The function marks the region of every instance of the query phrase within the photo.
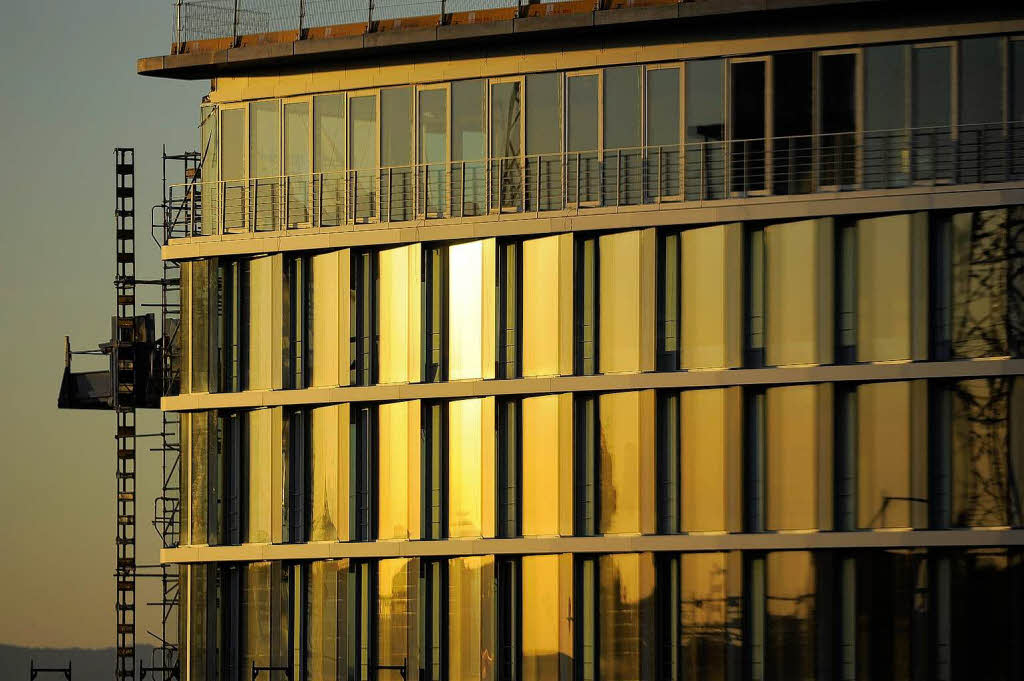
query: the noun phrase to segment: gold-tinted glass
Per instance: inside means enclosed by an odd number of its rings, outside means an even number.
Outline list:
[[[271,506],[273,496],[271,482],[273,466],[272,450],[274,446],[272,418],[280,415],[280,410],[264,409],[256,409],[248,413],[249,430],[248,501],[246,531],[245,541],[249,543],[269,543],[271,539],[271,529],[272,525]]]
[[[339,561],[326,560],[310,562],[309,573],[309,598],[307,652],[307,662],[309,673],[309,681],[336,681],[339,677],[339,654],[342,642],[339,629],[339,615],[344,613],[339,608],[341,601],[338,575]]]
[[[190,312],[190,334],[189,342],[191,353],[190,363],[191,373],[191,392],[209,392],[210,311],[209,307],[210,287],[210,260],[199,260],[191,263]]]
[[[572,456],[571,433],[571,416],[572,404],[570,395],[546,395],[523,398],[522,406],[522,534],[526,536],[571,534],[572,500],[570,492]]]
[[[801,385],[767,389],[766,509],[766,530],[796,530],[821,528],[824,514],[820,512],[824,496],[829,494],[830,487],[821,483],[831,477],[823,468],[830,459],[831,420],[826,417],[831,413],[830,387],[822,385]]]
[[[466,399],[449,402],[449,537],[478,537],[483,535],[483,523],[482,440],[483,399]]]
[[[244,588],[243,599],[245,615],[245,629],[243,651],[243,669],[251,669],[253,665],[260,666],[267,666],[271,664],[271,617],[272,613],[271,600],[271,564],[266,562],[256,562],[247,564],[243,578]]]
[[[766,362],[770,365],[830,363],[832,358],[832,219],[823,219],[768,226],[765,230],[767,262],[767,335]]]
[[[191,434],[189,467],[190,471],[191,509],[191,540],[193,544],[206,544],[208,540],[208,461],[210,442],[210,414],[206,412],[196,412],[191,415]]]
[[[600,237],[599,248],[599,334],[599,364],[601,373],[635,372],[640,370],[640,342],[641,312],[640,295],[641,231],[635,230]]]
[[[927,508],[924,487],[926,459],[925,436],[917,431],[925,418],[926,386],[918,382],[891,382],[860,385],[857,390],[858,446],[856,479],[858,487],[857,506],[858,528],[912,527],[920,523]]]
[[[598,533],[640,533],[640,457],[639,446],[640,424],[640,392],[623,392],[599,395],[600,440],[599,447],[600,494],[599,507],[600,515]]]
[[[410,436],[410,417],[413,409],[418,409],[418,402],[394,402],[378,406],[379,452],[378,538],[383,540],[394,539],[408,539],[410,535],[409,515],[410,509],[410,487],[415,484],[409,477],[410,460],[414,456],[418,458],[418,449]]]
[[[312,466],[311,474],[312,488],[311,492],[312,518],[310,533],[310,541],[333,541],[338,539],[339,516],[338,505],[338,494],[339,442],[343,432],[339,419],[339,409],[336,405],[311,409],[313,435]]]
[[[681,531],[686,532],[700,532],[737,530],[739,524],[737,499],[741,494],[740,477],[741,439],[740,435],[741,395],[739,388],[682,391],[680,400],[681,418],[681,495]]]
[[[449,559],[449,679],[464,681],[488,681],[494,678],[495,641],[494,628],[494,556],[472,556]]]
[[[523,242],[522,305],[522,376],[558,375],[559,369],[560,349],[572,340],[562,337],[561,315],[570,314],[560,306],[560,252],[558,235],[534,239],[528,239]]]
[[[654,586],[653,555],[648,553],[638,554],[617,554],[603,555],[598,558],[599,588],[599,677],[602,681],[637,680],[645,678],[645,672],[649,673],[650,660],[644,658],[653,635],[650,614],[653,608]]]
[[[562,624],[560,610],[562,603],[561,593],[565,588],[560,579],[560,555],[537,555],[522,557],[522,681],[546,681],[560,679],[563,663],[562,655],[569,652],[560,648]]]
[[[335,251],[313,255],[311,259],[314,285],[312,292],[313,326],[312,341],[313,345],[312,380],[311,385],[315,387],[339,385],[342,374],[339,365],[340,340],[343,336],[340,315],[340,254]]]
[[[405,558],[380,560],[378,566],[378,578],[377,627],[378,637],[377,664],[384,666],[400,666],[406,664],[410,656],[410,645],[413,641],[412,633],[415,614],[414,595],[410,593],[410,567],[417,565],[413,560]],[[398,681],[405,676],[396,669],[388,670],[380,669],[376,677],[380,681]]]
[[[682,659],[682,679],[705,679],[709,681],[725,681],[740,667],[743,619],[740,605],[742,596],[741,556],[737,553],[687,553],[680,556],[680,612]]]
[[[682,369],[738,367],[741,363],[742,318],[742,225],[730,224],[682,231],[682,284],[681,288],[682,346]]]
[[[204,564],[189,565],[188,595],[189,635],[189,657],[180,659],[186,660],[185,665],[189,681],[208,681],[206,660],[207,648],[207,622],[208,585],[208,574],[211,566]]]
[[[951,386],[952,522],[954,526],[1019,526],[1024,524],[1024,512],[1021,499],[1024,488],[1024,440],[1021,436],[1024,429],[1024,377],[1001,377],[997,378],[961,381]]]
[[[765,560],[765,598],[766,628],[764,681],[788,681],[792,679],[811,681],[815,678],[815,599],[816,585],[813,555],[806,551],[769,553]]]
[[[486,279],[484,273],[485,250],[483,240],[457,244],[452,244],[449,248],[449,378],[453,380],[466,379],[479,379],[483,377],[482,367],[483,363],[485,284],[493,290],[493,270]],[[493,331],[488,327],[487,332],[493,336]]]
[[[918,215],[903,214],[860,220],[857,224],[857,357],[859,361],[881,361],[920,358],[915,356],[915,342],[926,334],[924,315],[914,315],[916,308],[925,309],[927,276],[923,251],[927,249],[923,222]]]
[[[280,290],[281,285],[280,270],[280,256],[266,256],[251,259],[250,264],[250,345],[248,354],[249,360],[249,387],[254,390],[274,388],[272,377],[274,370],[280,371],[282,358],[274,356],[274,338],[281,335],[281,330],[273,322],[273,311],[274,289]]]
[[[413,245],[380,250],[379,258],[379,383],[398,383],[418,380],[418,361],[419,305],[418,284],[420,275],[419,268],[419,246]]]

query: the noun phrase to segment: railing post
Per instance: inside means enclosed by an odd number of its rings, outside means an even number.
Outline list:
[[[176,53],[181,42],[181,18],[182,0],[176,0],[175,7],[175,19],[174,40],[174,44],[173,48]]]
[[[240,0],[234,0],[233,5],[232,32],[232,46],[235,46],[238,36],[238,21],[239,9],[238,5]]]
[[[299,0],[298,5],[298,38],[300,41],[303,37],[304,22],[305,0]]]

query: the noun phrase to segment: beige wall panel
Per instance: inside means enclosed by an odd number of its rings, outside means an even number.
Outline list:
[[[571,568],[571,555],[527,555],[522,558],[522,681],[570,681],[572,668],[571,661],[573,651],[571,640],[563,631],[568,613],[567,605],[571,594],[571,573],[563,569],[567,557]]]
[[[637,372],[641,370],[641,327],[644,317],[641,301],[641,241],[642,229],[612,234],[599,237],[599,364],[601,373]]]
[[[409,477],[411,460],[419,457],[419,437],[410,438],[410,420],[416,420],[411,412],[418,409],[418,401],[381,404],[378,409],[379,447],[379,503],[378,514],[379,540],[404,540],[410,538],[410,490],[418,485],[418,481]]]
[[[572,394],[553,394],[544,396],[526,397],[522,401],[522,531],[524,536],[567,536],[572,534]]]
[[[256,409],[248,412],[249,430],[248,496],[246,543],[271,543],[274,512],[270,509],[278,497],[273,496],[273,453],[275,448],[280,449],[281,441],[274,442],[273,416],[280,416],[280,409]]]
[[[473,399],[453,400],[449,404],[449,536],[454,538],[494,536],[494,397]]]
[[[742,366],[742,290],[743,272],[742,249],[742,224],[734,223],[682,231],[681,315],[682,319],[682,367],[687,369],[732,368]]]
[[[380,346],[379,383],[402,383],[419,381],[420,353],[420,258],[421,246],[416,244],[381,250],[379,256],[379,294]]]
[[[927,223],[925,214],[899,214],[866,219],[858,221],[857,264],[857,355],[858,361],[880,361],[925,359],[927,342]]]
[[[767,262],[767,333],[766,362],[771,365],[826,364],[832,362],[833,348],[833,220],[829,218],[768,226],[765,230]]]
[[[449,678],[461,681],[488,681],[494,678],[495,636],[493,621],[495,603],[493,594],[494,556],[474,556],[449,559]]]
[[[572,242],[571,235],[557,235],[525,240],[523,244],[523,371],[523,376],[542,376],[572,374]]]
[[[494,320],[494,239],[488,239],[449,245],[449,379],[454,380],[493,378],[495,333]]]
[[[741,388],[718,389],[682,391],[680,400],[681,418],[681,458],[680,525],[682,532],[720,532],[741,530],[741,520],[738,500],[742,497],[742,432],[739,427],[742,407]]]
[[[313,360],[312,383],[313,387],[328,387],[347,383],[348,370],[342,371],[341,356],[343,344],[346,352],[349,344],[348,319],[342,319],[340,301],[344,296],[341,289],[348,290],[347,278],[342,288],[341,269],[341,250],[312,255],[313,287],[312,301],[313,311]]]
[[[654,531],[654,391],[605,393],[599,396],[600,440],[600,508],[599,532],[609,534],[649,533]]]
[[[192,346],[191,331],[192,327],[191,320],[192,309],[191,292],[192,262],[185,261],[180,263],[180,326],[178,332],[180,360],[180,393],[185,394],[191,392],[191,358]]]
[[[339,459],[339,442],[341,431],[339,420],[339,410],[337,406],[325,406],[311,409],[313,435],[312,523],[310,536],[311,541],[337,541],[339,537],[338,480],[338,467],[343,464]]]
[[[831,386],[822,384],[771,388],[767,390],[767,412],[766,491],[766,530],[780,530],[831,529],[832,428],[831,405]]]

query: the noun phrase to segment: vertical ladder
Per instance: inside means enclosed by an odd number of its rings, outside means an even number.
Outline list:
[[[135,596],[136,562],[135,555],[136,495],[136,390],[135,353],[137,337],[135,313],[135,207],[134,150],[130,148],[115,148],[115,227],[116,256],[115,288],[116,308],[112,349],[115,382],[114,405],[116,416],[116,598],[117,640],[115,681],[135,678]]]

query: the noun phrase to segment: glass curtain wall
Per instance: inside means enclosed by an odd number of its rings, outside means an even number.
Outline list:
[[[417,159],[418,165],[418,211],[428,217],[442,217],[447,213],[446,208],[449,204],[447,179],[448,175],[448,89],[444,88],[418,90],[418,101],[417,112],[418,118]]]
[[[285,203],[283,193],[281,147],[281,102],[277,100],[252,102],[249,107],[248,137],[249,141],[249,199],[247,208],[250,215],[250,228],[256,231],[277,229],[283,223]]]
[[[284,126],[284,194],[285,226],[289,228],[310,226],[312,221],[311,211],[312,191],[312,178],[310,174],[310,144],[311,140],[310,119],[310,102],[306,101],[285,102],[283,106]]]
[[[725,137],[725,61],[721,59],[688,61],[685,65],[685,144],[684,196],[686,200],[715,199],[725,197],[727,176]]]
[[[313,144],[314,202],[319,214],[319,225],[323,227],[333,227],[343,225],[348,215],[345,165],[347,156],[346,141],[346,97],[342,94],[313,96]]]
[[[381,200],[381,220],[400,221],[412,219],[415,212],[412,163],[413,147],[413,89],[409,87],[383,89],[380,93],[380,130],[381,138],[379,183]]]
[[[523,150],[522,87],[522,80],[493,82],[490,86],[490,193],[488,203],[492,212],[523,211],[524,205],[523,160],[521,156]]]
[[[646,154],[644,160],[644,203],[669,199],[678,199],[680,195],[681,167],[680,142],[680,67],[668,68],[646,69]]]
[[[567,75],[566,82],[567,155],[566,162],[567,203],[579,206],[596,205],[600,197],[600,184],[601,178],[599,148],[600,121],[598,104],[600,91],[599,85],[600,74]]]
[[[451,83],[452,128],[451,137],[451,156],[452,164],[451,191],[452,217],[465,217],[481,215],[487,212],[487,202],[488,185],[486,179],[488,165],[486,161],[487,154],[486,135],[486,81],[482,79],[455,81]]]
[[[642,203],[644,183],[643,172],[643,81],[643,68],[639,66],[621,66],[603,69],[603,135],[602,204],[627,205]]]
[[[560,154],[562,146],[562,86],[563,78],[561,73],[528,74],[525,78],[526,95],[525,100],[525,194],[527,211],[556,210],[562,207],[562,162]]]
[[[349,138],[352,142],[349,151],[347,194],[352,197],[351,215],[358,222],[372,221],[378,217],[379,187],[378,152],[377,95],[360,95],[348,97],[349,111]]]

